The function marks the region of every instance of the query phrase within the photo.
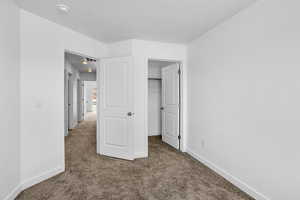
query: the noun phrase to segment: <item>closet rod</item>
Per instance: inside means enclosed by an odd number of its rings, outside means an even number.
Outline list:
[[[161,80],[161,78],[148,78],[148,80]]]

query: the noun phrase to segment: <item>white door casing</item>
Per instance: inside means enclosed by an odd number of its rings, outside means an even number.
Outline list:
[[[179,132],[179,111],[180,107],[179,94],[179,68],[180,70],[179,64],[173,64],[162,69],[162,125],[162,140],[166,143],[172,146],[177,149],[179,149],[179,138],[178,140]]]
[[[98,144],[100,145],[98,148],[100,154],[113,157],[130,160],[134,160],[134,113],[133,109],[134,89],[133,80],[134,74],[132,57],[122,57],[120,58],[109,58],[101,59],[100,63],[99,78],[99,90],[100,94],[98,95],[99,99],[99,140]]]
[[[85,118],[85,86],[84,81],[81,81],[81,98],[80,100],[81,104],[80,102],[81,108],[81,120],[84,120]]]
[[[79,78],[77,85],[77,108],[78,116],[77,114],[78,118],[77,118],[78,123],[83,120],[82,117],[82,93],[83,95],[82,90],[83,86],[81,85],[83,84],[81,80]]]
[[[72,79],[72,75],[70,72],[68,75],[68,129],[72,129],[73,127],[73,88]]]
[[[65,128],[64,133],[65,137],[66,136],[68,135],[69,121],[69,102],[68,98],[69,94],[68,92],[68,88],[69,80],[68,82],[69,76],[69,75],[67,71],[68,70],[64,70],[64,130]]]

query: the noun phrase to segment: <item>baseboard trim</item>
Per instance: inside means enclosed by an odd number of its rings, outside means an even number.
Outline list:
[[[197,160],[205,165],[209,168],[216,172],[216,173],[220,175],[237,187],[249,195],[257,200],[270,200],[270,199],[245,183],[241,181],[241,180],[227,172],[213,163],[202,156],[199,155],[192,150],[188,148],[186,150],[187,153]]]
[[[9,193],[4,199],[5,200],[13,200],[24,190],[32,186],[48,179],[60,173],[64,172],[64,168],[63,167],[59,167],[52,170],[50,170],[41,174],[41,175],[29,179],[25,181],[24,181]]]
[[[20,185],[19,185],[13,189],[10,193],[11,194],[9,194],[3,199],[6,200],[13,200],[19,195],[22,190]]]
[[[22,191],[32,186],[48,179],[60,173],[64,172],[64,168],[62,167],[57,167],[56,169],[50,170],[39,175],[24,181],[21,184],[21,189]]]
[[[148,133],[148,135],[149,137],[154,136],[161,136],[162,135],[161,132],[150,132],[152,133]]]

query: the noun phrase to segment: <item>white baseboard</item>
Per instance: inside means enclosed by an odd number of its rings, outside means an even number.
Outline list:
[[[24,181],[19,185],[9,194],[3,199],[6,200],[13,200],[24,190],[32,186],[48,179],[64,171],[64,168],[60,167],[54,169],[52,170],[47,171],[49,172],[45,172],[40,175],[29,179],[25,181]]]
[[[160,136],[161,134],[161,132],[157,132],[153,131],[154,132],[150,132],[149,131],[148,136]]]
[[[64,168],[62,167],[58,167],[52,170],[50,170],[41,174],[37,176],[24,181],[21,184],[21,190],[24,190],[34,185],[39,183],[52,177],[62,172],[64,172]]]
[[[240,180],[219,167],[205,158],[199,155],[192,150],[188,148],[186,152],[194,158],[202,163],[217,173],[236,186],[249,195],[257,200],[271,200],[268,198],[264,195],[260,193],[256,190]]]
[[[12,190],[14,191],[9,192],[11,193],[7,195],[4,199],[5,200],[13,200],[19,195],[22,190],[20,185],[17,186],[17,187]]]

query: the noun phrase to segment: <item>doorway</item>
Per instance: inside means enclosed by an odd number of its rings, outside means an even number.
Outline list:
[[[86,120],[93,121],[93,123],[89,123],[89,125],[97,125],[97,83],[97,68],[98,64],[96,59],[76,53],[72,52],[65,52],[65,67],[64,71],[65,75],[65,92],[64,90],[65,103],[64,107],[65,113],[65,136],[69,136],[74,130],[80,128],[84,130],[81,124],[85,122]],[[87,104],[86,101],[91,101],[91,109],[86,109]],[[96,129],[95,133],[91,133],[95,136],[96,141]],[[92,88],[90,92],[85,92],[90,90],[86,88]],[[90,130],[88,126],[85,128]],[[85,95],[90,93],[90,96]],[[87,112],[90,111],[90,113]],[[96,147],[95,150],[96,153]]]
[[[163,142],[167,144],[176,149],[181,151],[182,144],[181,137],[181,98],[181,63],[176,61],[149,60],[148,63],[148,137],[150,142],[153,137],[159,138]]]
[[[84,111],[84,120],[87,120],[92,115],[97,115],[97,86],[96,81],[84,81],[84,90],[83,88],[84,94],[83,96],[84,100],[84,105],[83,103]]]

